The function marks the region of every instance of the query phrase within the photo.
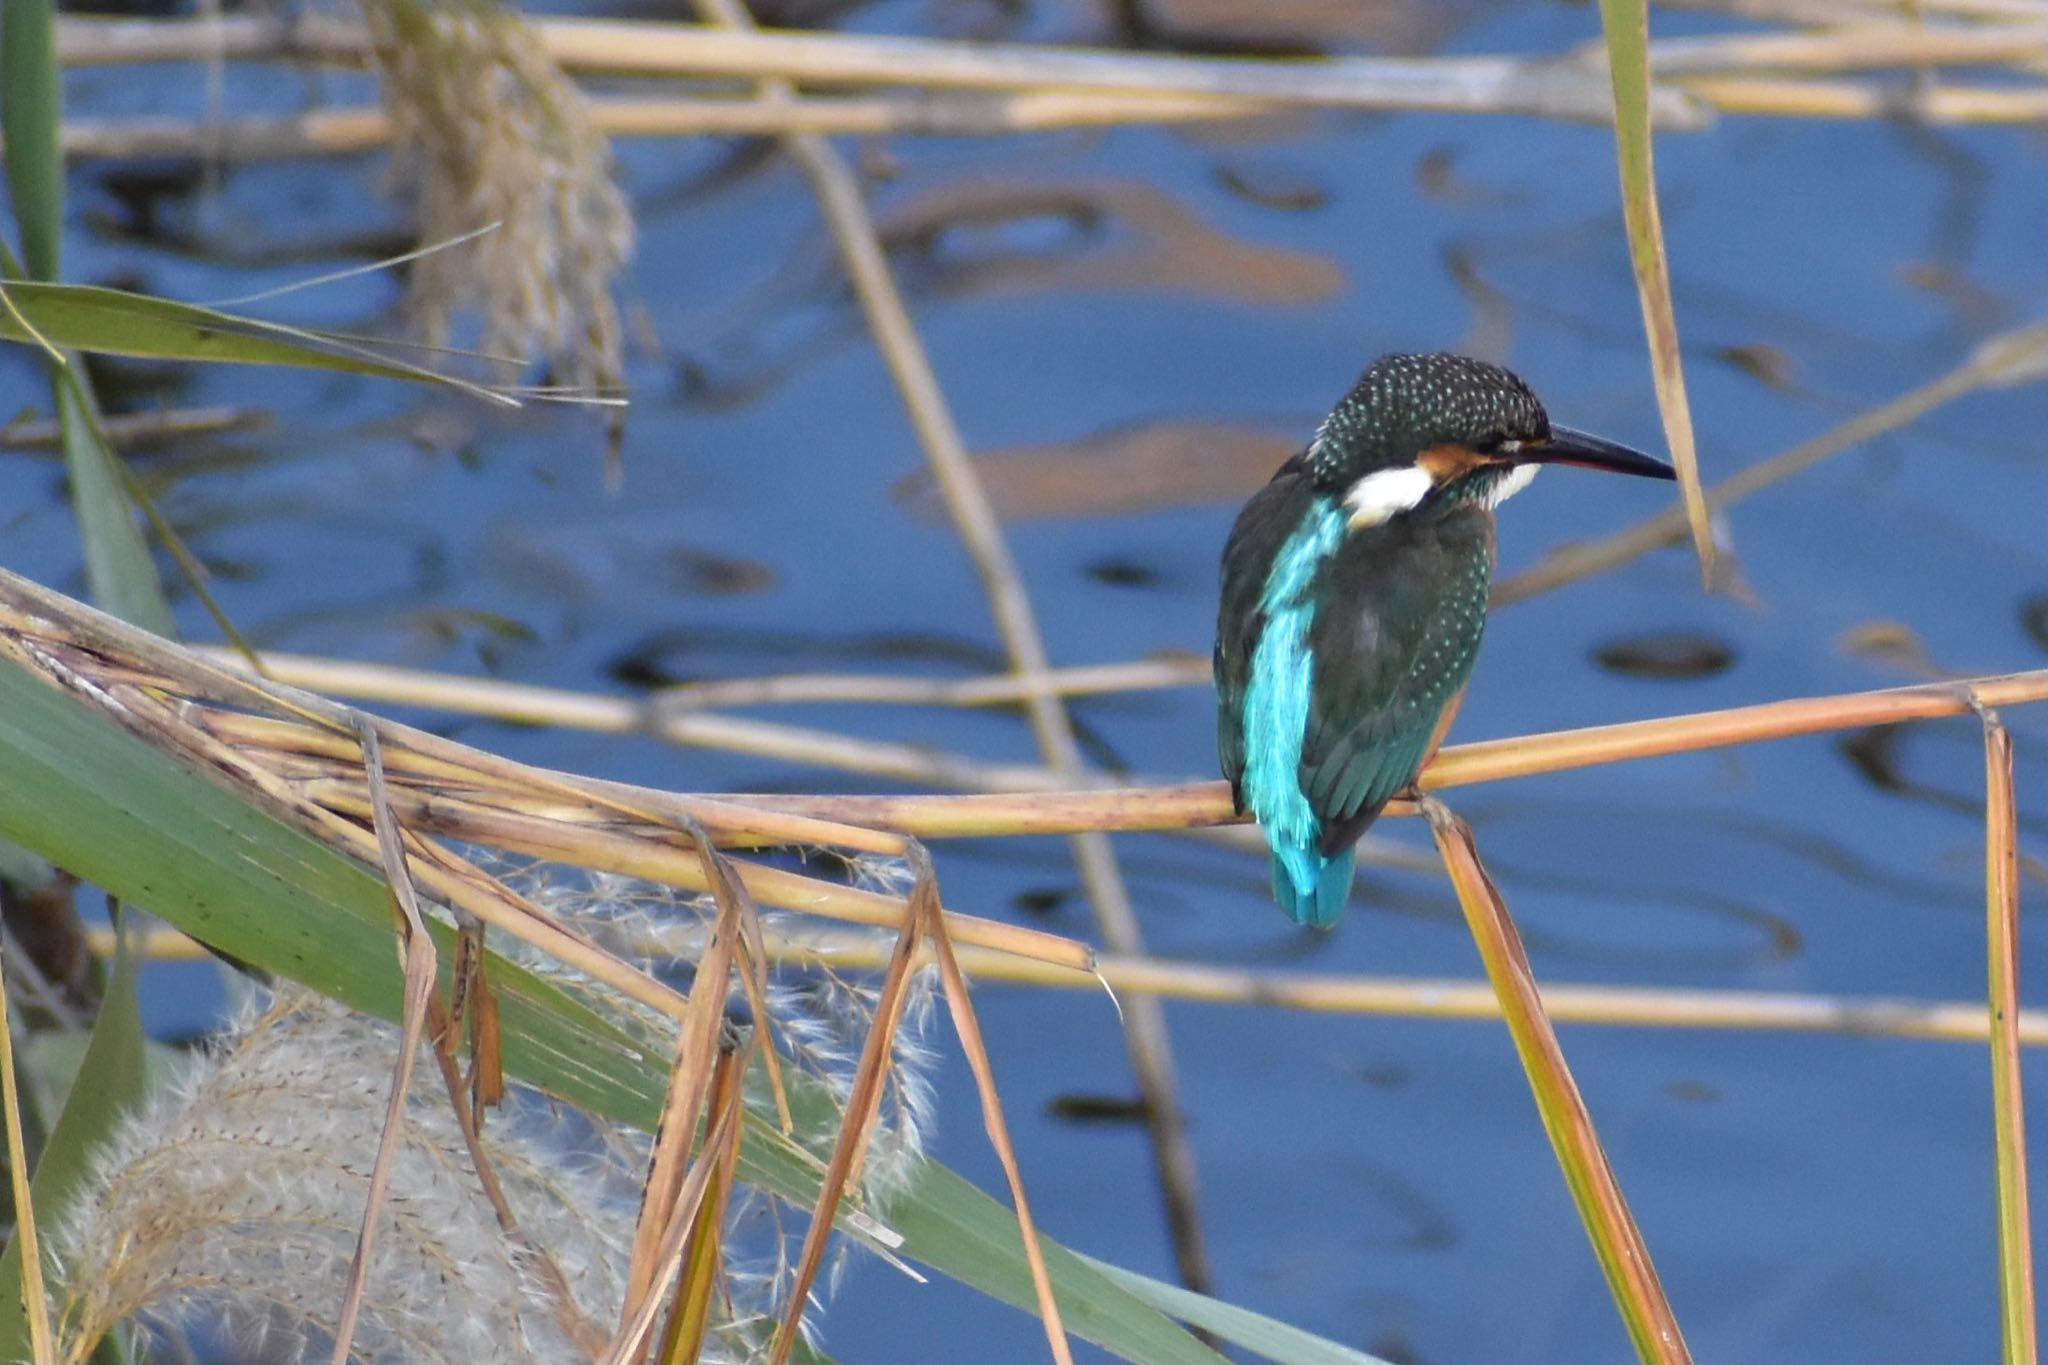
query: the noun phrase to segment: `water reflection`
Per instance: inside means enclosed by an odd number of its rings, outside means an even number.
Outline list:
[[[879,237],[908,299],[947,299],[1053,291],[1147,290],[1221,299],[1300,305],[1329,299],[1343,284],[1342,267],[1320,254],[1243,240],[1209,223],[1174,195],[1139,181],[1018,179],[957,179],[922,190],[878,213]],[[680,364],[681,396],[692,404],[721,409],[753,402],[801,368],[863,333],[858,309],[827,243],[817,239],[799,249],[769,281],[732,307]]]

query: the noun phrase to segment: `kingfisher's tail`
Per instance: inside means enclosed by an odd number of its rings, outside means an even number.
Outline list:
[[[1323,857],[1316,849],[1276,848],[1273,859],[1273,886],[1276,902],[1295,922],[1323,929],[1334,928],[1347,903],[1354,872],[1355,848],[1347,846],[1337,857]]]

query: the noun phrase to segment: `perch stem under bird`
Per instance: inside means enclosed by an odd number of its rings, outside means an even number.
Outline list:
[[[1299,452],[1241,509],[1224,551],[1214,673],[1219,696],[1219,755],[1238,810],[1255,815],[1272,850],[1274,897],[1295,921],[1328,929],[1341,916],[1352,880],[1355,842],[1390,799],[1408,787],[1447,731],[1458,709],[1483,633],[1494,557],[1494,508],[1527,485],[1543,464],[1566,464],[1663,479],[1675,478],[1672,468],[1640,451],[1553,424],[1527,384],[1505,369],[1457,354],[1386,355],[1372,364]]]

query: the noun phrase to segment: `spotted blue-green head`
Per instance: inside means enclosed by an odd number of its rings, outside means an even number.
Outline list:
[[[1525,486],[1544,463],[1564,463],[1669,479],[1670,467],[1634,450],[1553,424],[1527,384],[1505,369],[1460,355],[1387,355],[1373,364],[1318,428],[1314,438],[1242,510],[1225,549],[1216,656],[1220,754],[1238,808],[1257,817],[1273,853],[1275,898],[1297,922],[1334,925],[1349,893],[1354,842],[1392,796],[1409,786],[1455,714],[1483,632],[1492,562],[1492,508]]]
[[[1541,403],[1520,377],[1497,365],[1456,354],[1385,355],[1371,365],[1320,426],[1302,458],[1310,482],[1344,502],[1357,529],[1418,511],[1444,512],[1468,501],[1493,506],[1527,486],[1543,463],[1573,464],[1669,479],[1671,468],[1632,449],[1551,423]]]

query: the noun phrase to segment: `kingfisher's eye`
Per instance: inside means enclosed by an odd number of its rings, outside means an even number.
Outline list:
[[[1515,444],[1504,431],[1495,431],[1489,433],[1474,443],[1472,448],[1481,454],[1493,454],[1499,452],[1505,447],[1511,447]]]

